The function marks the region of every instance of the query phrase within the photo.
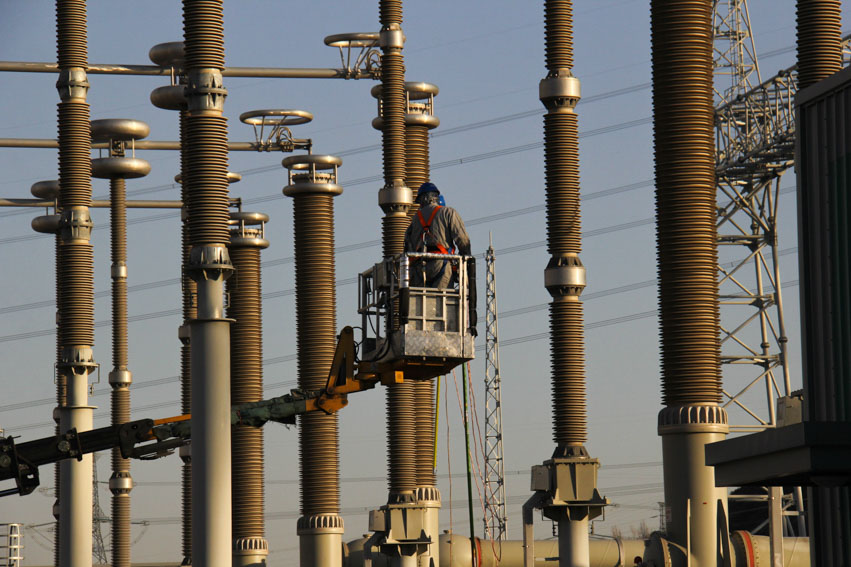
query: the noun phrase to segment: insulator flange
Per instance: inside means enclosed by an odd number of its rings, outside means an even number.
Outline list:
[[[551,111],[556,111],[573,112],[581,97],[581,87],[579,79],[575,78],[569,69],[559,69],[540,81],[539,86],[539,98],[546,108]]]
[[[578,298],[586,286],[586,271],[578,255],[574,254],[552,256],[544,272],[545,287],[553,298]]]

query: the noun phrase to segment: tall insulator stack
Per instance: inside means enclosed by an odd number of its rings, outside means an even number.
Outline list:
[[[837,330],[848,323],[843,318],[847,311],[842,308],[848,279],[839,274],[847,273],[847,242],[842,242],[849,221],[841,212],[837,215],[824,214],[825,207],[842,212],[847,190],[840,182],[833,191],[821,186],[832,182],[816,182],[816,176],[831,177],[827,170],[836,162],[834,157],[847,149],[819,147],[819,128],[809,126],[814,119],[799,111],[798,136],[807,135],[810,148],[799,149],[799,155],[826,164],[824,168],[811,165],[806,158],[796,166],[798,178],[799,238],[801,286],[801,307],[803,323],[804,419],[810,422],[849,421],[847,386],[841,383],[849,378],[842,370],[842,357],[836,354],[847,342],[847,334]],[[798,88],[799,92],[831,76],[842,69],[841,29],[841,2],[837,0],[797,0],[797,17]],[[840,487],[813,487],[808,489],[808,529],[813,565],[832,567],[847,563],[851,546],[851,490]],[[843,124],[824,125],[837,145],[841,144]],[[809,115],[818,112],[819,122],[825,119],[812,101],[818,98],[813,95]],[[822,102],[825,107],[832,103]]]
[[[129,369],[127,325],[127,254],[126,179],[140,178],[150,173],[150,165],[144,160],[126,154],[126,146],[149,135],[149,127],[142,122],[126,119],[105,119],[92,122],[92,142],[106,142],[109,147],[109,156],[92,159],[92,177],[110,179],[110,204],[112,304],[112,347],[113,368],[108,375],[111,389],[111,424],[118,425],[130,421],[130,386],[132,382],[132,375]],[[112,473],[108,484],[112,495],[111,507],[112,511],[111,540],[113,567],[130,567],[130,493],[133,487],[129,460],[122,457],[119,449],[114,448],[111,455]]]
[[[705,465],[704,445],[724,438],[728,431],[726,411],[720,407],[721,393],[719,305],[717,279],[715,167],[713,129],[713,2],[690,0],[653,0],[651,6],[654,127],[659,295],[663,403],[667,406],[659,414],[658,429],[663,445],[665,502],[669,516],[667,536],[674,544],[691,548],[693,564],[716,565],[728,546],[719,540],[719,525],[726,525],[726,490],[715,487],[714,469]]]
[[[296,287],[296,320],[298,356],[298,384],[302,390],[319,390],[326,385],[336,346],[336,301],[333,198],[343,192],[337,181],[337,168],[343,162],[340,158],[324,155],[299,155],[285,158],[282,163],[289,171],[289,184],[283,189],[284,194],[293,198]],[[301,516],[297,523],[300,546],[300,566],[341,565],[343,522],[340,511],[338,415],[312,412],[299,416],[300,505]]]
[[[388,258],[404,252],[404,234],[409,224],[408,211],[413,201],[411,189],[406,185],[405,140],[405,115],[407,111],[404,83],[405,72],[403,50],[405,38],[402,29],[402,0],[379,0],[379,19],[381,27],[379,42],[382,52],[381,95],[379,99],[379,115],[382,120],[382,140],[384,185],[379,192],[378,200],[384,214],[382,221],[382,241],[383,257]],[[388,386],[386,400],[388,452],[388,481],[389,485],[388,504],[409,504],[414,502],[416,485],[416,441],[414,417],[414,386],[409,382]],[[387,322],[393,329],[399,323],[392,320]]]
[[[186,270],[197,286],[197,314],[189,323],[191,378],[192,387],[191,410],[193,427],[192,446],[192,564],[208,567],[224,567],[232,564],[231,493],[230,321],[224,317],[224,283],[233,270],[227,250],[229,239],[227,122],[223,114],[226,92],[221,78],[225,63],[224,52],[223,8],[221,0],[183,0],[186,89],[186,118],[183,129],[186,143],[182,167],[190,251]]]
[[[435,425],[436,421],[435,386],[436,379],[427,379],[413,382],[415,437],[415,480],[416,486],[415,501],[425,509],[426,535],[436,542],[440,536],[439,511],[441,504],[441,494],[437,487],[434,467],[435,459]],[[437,85],[421,82],[405,82],[406,99],[405,136],[406,185],[411,188],[414,200],[416,200],[417,190],[422,184],[430,180],[429,132],[440,124],[434,112],[434,98],[439,92]],[[439,546],[431,545],[428,550],[422,553],[419,560],[439,565]],[[418,207],[415,203],[408,211],[409,224],[417,211]]]
[[[53,214],[40,215],[32,220],[32,228],[37,232],[54,235],[55,253],[55,300],[57,307],[59,303],[58,293],[61,287],[59,267],[60,263],[59,258],[61,238],[58,231],[60,216],[57,205],[56,210]],[[56,497],[52,510],[55,521],[54,554],[54,565],[59,566],[60,535],[59,516],[59,495],[61,491],[61,477],[60,473],[61,463],[57,462],[54,466],[54,488]],[[58,206],[59,189],[59,180],[53,180],[35,182],[31,187],[31,194],[38,199],[54,201]],[[53,413],[53,419],[56,424],[55,429],[56,435],[60,433],[59,427],[61,408],[65,405],[67,386],[66,377],[58,373],[55,378],[57,404]],[[56,355],[56,361],[61,359],[61,349],[57,332],[55,345]]]
[[[188,322],[197,317],[197,288],[194,281],[182,267],[188,265],[190,248],[185,205],[187,201],[186,185],[181,182],[185,177],[186,156],[188,149],[188,142],[185,131],[187,102],[185,97],[186,77],[184,70],[184,58],[185,52],[183,42],[171,42],[154,45],[149,52],[149,58],[154,64],[171,69],[171,84],[158,87],[151,92],[150,99],[153,105],[161,109],[179,111],[180,173],[175,179],[181,186],[180,198],[184,204],[181,221],[181,289],[182,321],[177,335],[181,343],[180,356],[180,410],[183,415],[191,413],[191,357]],[[182,565],[191,565],[191,444],[180,448],[179,452],[182,463],[181,472],[181,529]]]
[[[434,113],[434,98],[439,92],[437,85],[421,82],[405,82],[405,106],[406,112],[404,116],[406,186],[411,189],[414,201],[418,187],[430,179],[429,142],[429,131],[439,126],[439,119]],[[414,462],[414,478],[417,494],[422,493],[428,502],[436,502],[439,506],[439,493],[435,492],[435,484],[433,452],[434,442],[434,379],[413,382],[414,436],[415,453]],[[378,116],[371,122],[374,128],[382,132],[385,124],[384,113],[383,85],[377,85],[371,89],[371,93],[378,101]],[[406,228],[418,210],[418,206],[414,203],[407,210]]]
[[[231,228],[229,252],[235,273],[227,282],[228,301],[228,317],[234,320],[231,332],[231,404],[238,404],[261,401],[263,397],[262,349],[262,313],[260,252],[270,244],[265,237],[265,224],[269,217],[261,213],[238,211],[230,214]],[[268,553],[268,543],[265,538],[264,501],[264,454],[263,429],[237,423],[232,429],[232,451],[233,565],[239,567],[245,567],[265,564]]]
[[[56,84],[60,99],[58,106],[59,190],[59,238],[57,272],[58,347],[57,372],[66,389],[65,405],[60,407],[60,433],[74,428],[84,431],[92,428],[92,408],[88,403],[88,376],[96,367],[92,351],[94,340],[93,251],[90,239],[93,224],[89,212],[92,198],[91,177],[91,136],[87,95],[87,24],[86,3],[82,0],[58,0],[56,4],[58,77]],[[60,467],[59,567],[84,567],[92,565],[92,458],[89,454],[79,461],[64,461]]]
[[[596,490],[598,461],[590,457],[584,445],[587,440],[587,421],[584,350],[583,307],[580,296],[585,287],[585,269],[579,257],[581,250],[578,133],[578,120],[575,108],[580,99],[580,82],[572,73],[573,59],[572,1],[567,0],[546,0],[545,5],[545,60],[547,75],[539,84],[539,98],[547,111],[544,117],[544,139],[548,252],[551,256],[544,273],[545,287],[553,299],[549,307],[550,324],[553,437],[556,447],[551,459],[542,464],[537,475],[533,473],[533,484],[545,515],[558,523],[559,547],[559,564],[563,566],[589,566],[589,521],[600,515],[606,502]]]

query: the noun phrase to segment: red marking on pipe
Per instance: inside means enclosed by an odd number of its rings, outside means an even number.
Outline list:
[[[481,539],[475,537],[476,552],[476,556],[474,559],[474,563],[473,567],[478,567],[482,564],[481,560],[482,556],[482,552]]]
[[[748,567],[752,567],[756,565],[755,554],[751,537],[749,533],[750,532],[742,531],[737,532],[742,536],[742,538],[745,544],[747,557],[748,561]]]

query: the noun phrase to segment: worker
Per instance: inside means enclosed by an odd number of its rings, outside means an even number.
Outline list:
[[[440,254],[457,254],[465,256],[471,256],[470,240],[460,216],[455,209],[440,204],[441,195],[435,183],[426,182],[419,187],[416,202],[420,206],[405,233],[405,252],[426,252]],[[411,266],[411,283],[415,286],[423,286],[444,289],[452,284],[455,276],[451,263],[445,260],[430,260]],[[472,258],[468,262],[468,296],[470,300],[470,332],[476,336],[476,307],[475,262]]]

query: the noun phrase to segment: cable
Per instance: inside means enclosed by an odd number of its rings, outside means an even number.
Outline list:
[[[585,301],[649,287],[655,285],[656,280],[648,280],[588,294],[584,297]],[[638,313],[604,320],[586,324],[584,329],[589,330],[650,317],[656,314],[655,310]],[[56,401],[52,398],[40,399],[13,403],[0,406],[0,412],[22,409],[51,404]],[[500,342],[501,346],[510,346],[540,340],[549,336],[548,331],[505,340]],[[504,319],[546,309],[548,304],[538,304],[503,312],[500,317]],[[135,384],[133,389],[137,389],[176,382],[177,375]],[[281,356],[264,359],[263,365],[271,365],[296,360],[296,354],[290,354]],[[270,391],[296,382],[286,381],[267,385],[266,389]],[[781,287],[794,287],[799,284],[799,280],[792,280],[781,283]],[[781,255],[797,252],[797,247],[781,250]],[[107,391],[96,391],[93,396],[106,395]],[[484,345],[479,345],[475,350],[480,351],[484,349]]]
[[[546,205],[540,204],[529,207],[480,217],[470,220],[465,223],[467,227],[543,211]],[[637,189],[651,187],[653,184],[652,180],[644,180],[591,193],[583,197],[583,202],[619,194]],[[55,300],[52,299],[0,308],[0,315],[30,309],[51,307],[55,304]],[[179,284],[181,278],[169,278],[161,280],[128,286],[128,293]],[[335,254],[344,253],[380,245],[378,238],[373,240],[351,244],[335,248]],[[261,268],[267,268],[292,263],[294,259],[293,255],[261,262]],[[108,297],[110,293],[108,290],[95,293],[95,298]],[[502,255],[506,253],[505,249],[500,251]]]
[[[435,163],[431,165],[432,170],[441,169],[479,161],[491,159],[543,147],[543,140],[530,143]],[[624,122],[580,133],[578,137],[583,138],[596,136],[651,123],[652,117],[645,117],[640,119]],[[11,244],[49,237],[51,235],[39,234],[28,234],[4,238],[0,238],[0,244]],[[143,217],[130,220],[128,224],[137,224],[180,217],[178,212],[173,212]],[[380,181],[384,177],[380,175],[374,175],[342,183],[344,188]],[[276,193],[242,200],[244,204],[255,204],[279,199],[280,195]],[[249,174],[281,169],[276,165],[246,170],[241,173],[244,177]],[[96,225],[93,230],[103,229],[106,225]],[[172,183],[169,188],[174,187]]]

